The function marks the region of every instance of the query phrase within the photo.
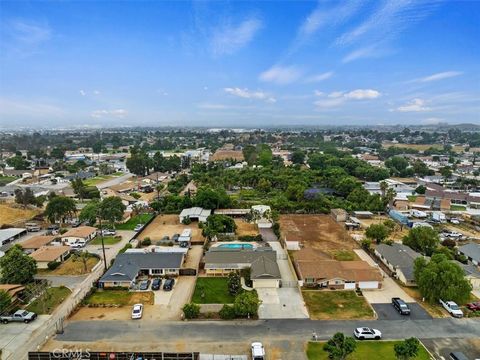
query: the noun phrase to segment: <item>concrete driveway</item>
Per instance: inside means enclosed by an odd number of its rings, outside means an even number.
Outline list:
[[[419,304],[415,303],[408,303],[411,312],[410,315],[402,315],[393,307],[391,303],[387,303],[383,304],[371,304],[377,314],[379,320],[427,320],[432,318]]]
[[[194,290],[196,277],[194,276],[181,276],[176,278],[174,287],[172,291],[164,291],[163,288],[154,292],[154,305],[152,306],[153,310],[156,314],[154,319],[163,320],[180,320],[182,315],[182,308],[185,304],[190,302]]]
[[[297,318],[302,319],[309,317],[303,298],[297,286],[287,286],[289,287],[276,288],[256,289],[262,303],[259,308],[259,319],[293,319]],[[279,242],[269,242],[270,246],[277,252],[277,261],[280,271],[283,284],[291,284],[297,282],[296,276],[292,271],[287,259],[285,257],[289,255],[281,246]]]

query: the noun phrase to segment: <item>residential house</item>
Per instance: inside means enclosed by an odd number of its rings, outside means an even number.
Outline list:
[[[302,250],[295,252],[294,265],[299,278],[305,287],[315,287],[346,290],[363,289],[381,289],[383,278],[381,273],[378,269],[371,266],[366,262],[361,260],[355,261],[339,261],[326,258],[324,254],[314,249],[308,248],[303,248]]]
[[[49,263],[54,262],[63,262],[69,255],[71,250],[69,246],[44,246],[29,255],[37,262],[37,268],[42,269],[47,269]]]
[[[23,249],[26,254],[29,254],[41,248],[41,247],[49,245],[55,238],[55,236],[47,235],[39,235],[30,238],[20,243],[20,245]]]
[[[207,275],[214,276],[227,276],[230,272],[250,268],[251,272],[251,278],[254,288],[279,288],[281,280],[280,271],[276,259],[277,258],[276,251],[268,247],[262,247],[254,249],[236,249],[216,247],[212,247],[205,255],[204,260],[205,264],[204,268]]]
[[[471,283],[473,290],[480,290],[480,269],[476,266],[472,264],[464,264],[457,261],[453,261],[458,265],[464,270],[465,278]]]
[[[25,289],[26,288],[22,285],[18,284],[0,284],[0,291],[5,291],[11,297],[11,301],[13,302],[17,301]]]
[[[99,286],[104,288],[113,287],[124,287],[129,288],[133,286],[137,277],[142,275],[151,276],[175,276],[179,275],[180,269],[184,261],[184,253],[148,252],[149,253],[131,252],[121,254],[117,255],[113,264],[102,277],[99,281]]]
[[[61,237],[61,241],[69,245],[76,244],[80,244],[84,246],[88,241],[92,240],[96,236],[97,232],[97,228],[89,226],[82,226],[75,228],[73,228],[62,235]]]
[[[375,250],[375,254],[380,260],[385,265],[392,271],[394,277],[398,278],[402,283],[408,286],[415,286],[414,271],[414,263],[415,259],[422,256],[422,255],[416,252],[409,247],[402,244],[394,243],[391,245],[381,244],[376,246]]]
[[[470,243],[465,245],[458,247],[458,252],[463,255],[467,257],[468,260],[472,263],[477,266],[480,266],[480,244],[472,243]]]

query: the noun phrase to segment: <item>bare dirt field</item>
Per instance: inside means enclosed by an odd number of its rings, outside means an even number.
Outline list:
[[[192,240],[195,241],[205,240],[201,233],[201,228],[198,228],[198,222],[193,222],[189,225],[185,225],[180,223],[178,215],[159,215],[152,221],[142,233],[140,237],[142,240],[148,236],[153,242],[160,240],[165,236],[169,236],[170,238],[176,233],[180,234],[183,230],[188,228],[192,229]]]
[[[213,155],[211,159],[211,160],[215,161],[219,161],[224,160],[233,159],[237,161],[243,161],[244,159],[243,152],[241,151],[230,150],[218,149]]]
[[[327,215],[293,215],[280,215],[280,226],[281,236],[292,241],[299,241],[305,247],[313,248],[330,254],[339,250],[351,250],[359,247],[344,228]]]
[[[389,219],[389,216],[378,215],[368,219],[359,219],[362,225],[362,229],[357,231],[353,231],[352,234],[358,234],[363,235],[365,231],[370,225],[375,224],[379,224]],[[407,236],[409,228],[405,226],[402,228],[398,225],[389,237],[389,239],[396,241],[401,241],[406,234]]]
[[[258,226],[256,224],[247,222],[242,219],[236,219],[234,220],[237,227],[236,234],[239,236],[244,236],[248,235],[255,236],[259,234]]]
[[[414,149],[419,151],[423,151],[428,149],[430,148],[443,149],[443,145],[441,144],[414,144],[388,143],[384,143],[383,142],[382,147],[386,148],[390,147],[407,148]],[[464,147],[463,146],[455,145],[452,149],[456,152],[460,152],[464,151]],[[480,148],[470,148],[470,152],[475,152],[480,151]]]
[[[12,204],[0,204],[0,225],[9,224],[14,225],[18,225],[23,222],[29,220],[43,211],[40,209],[24,209],[18,205]]]
[[[81,275],[89,273],[95,265],[99,262],[99,258],[92,257],[87,260],[87,270],[85,271],[84,263],[80,260],[76,261],[71,257],[63,263],[57,268],[51,271],[49,270],[41,271],[42,274],[51,275]]]

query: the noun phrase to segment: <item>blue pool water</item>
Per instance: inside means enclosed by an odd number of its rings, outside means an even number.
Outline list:
[[[238,244],[224,244],[217,246],[222,248],[237,249],[253,249],[253,245],[251,244],[240,244],[236,243]]]

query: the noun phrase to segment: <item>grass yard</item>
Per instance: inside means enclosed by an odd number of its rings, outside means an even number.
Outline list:
[[[132,292],[127,290],[123,290],[109,290],[97,291],[84,300],[84,305],[91,305],[95,306],[104,305],[129,306],[137,303],[141,303],[151,305],[153,305],[154,301],[154,296],[153,292],[149,291],[145,292]]]
[[[96,257],[92,257],[88,258],[87,263],[87,270],[85,273],[85,268],[83,262],[79,260],[74,262],[72,256],[69,258],[57,268],[53,270],[46,269],[38,272],[43,274],[50,275],[81,275],[85,274],[90,273],[92,269],[100,260]]]
[[[233,303],[235,297],[231,295],[228,291],[228,279],[223,277],[199,277],[196,282],[195,289],[192,300],[192,302],[200,304],[229,304]],[[202,297],[202,286],[203,290],[204,297]]]
[[[16,177],[8,176],[0,176],[0,186],[4,186],[9,183],[17,179]]]
[[[357,347],[354,353],[350,354],[347,358],[349,360],[362,360],[366,359],[371,360],[396,360],[394,349],[394,345],[401,341],[373,341],[361,342],[357,341]],[[324,342],[309,342],[307,346],[307,356],[309,360],[329,360],[328,353],[323,351]],[[418,360],[429,360],[430,356],[424,347],[420,345],[419,355],[413,359]]]
[[[415,202],[417,198],[417,196],[415,195],[408,195],[407,198],[409,202]]]
[[[118,224],[114,227],[118,230],[134,230],[135,226],[139,224],[144,224],[148,222],[154,215],[152,214],[141,214],[133,217],[124,223]]]
[[[342,261],[350,261],[359,260],[359,259],[355,252],[350,250],[339,250],[335,251],[332,251],[332,255],[335,260]]]
[[[112,179],[120,176],[124,174],[122,172],[118,172],[113,174],[107,175],[101,175],[85,180],[84,183],[87,186],[94,186]]]
[[[466,207],[461,205],[451,205],[451,206],[450,210],[453,211],[466,211]]]
[[[118,243],[120,240],[121,242],[121,236],[105,236],[104,239],[104,244],[107,245],[112,245]],[[102,243],[101,236],[97,236],[88,244],[93,245],[101,245]]]
[[[70,289],[63,286],[59,287],[52,287],[46,290],[46,292],[39,298],[33,301],[27,308],[28,311],[34,312],[38,314],[51,314],[59,304],[63,302],[71,293]]]
[[[338,290],[334,291],[307,290],[302,291],[303,297],[309,311],[311,320],[327,320],[336,319],[340,320],[345,319],[373,319],[374,314],[364,297],[359,296],[353,291]]]

